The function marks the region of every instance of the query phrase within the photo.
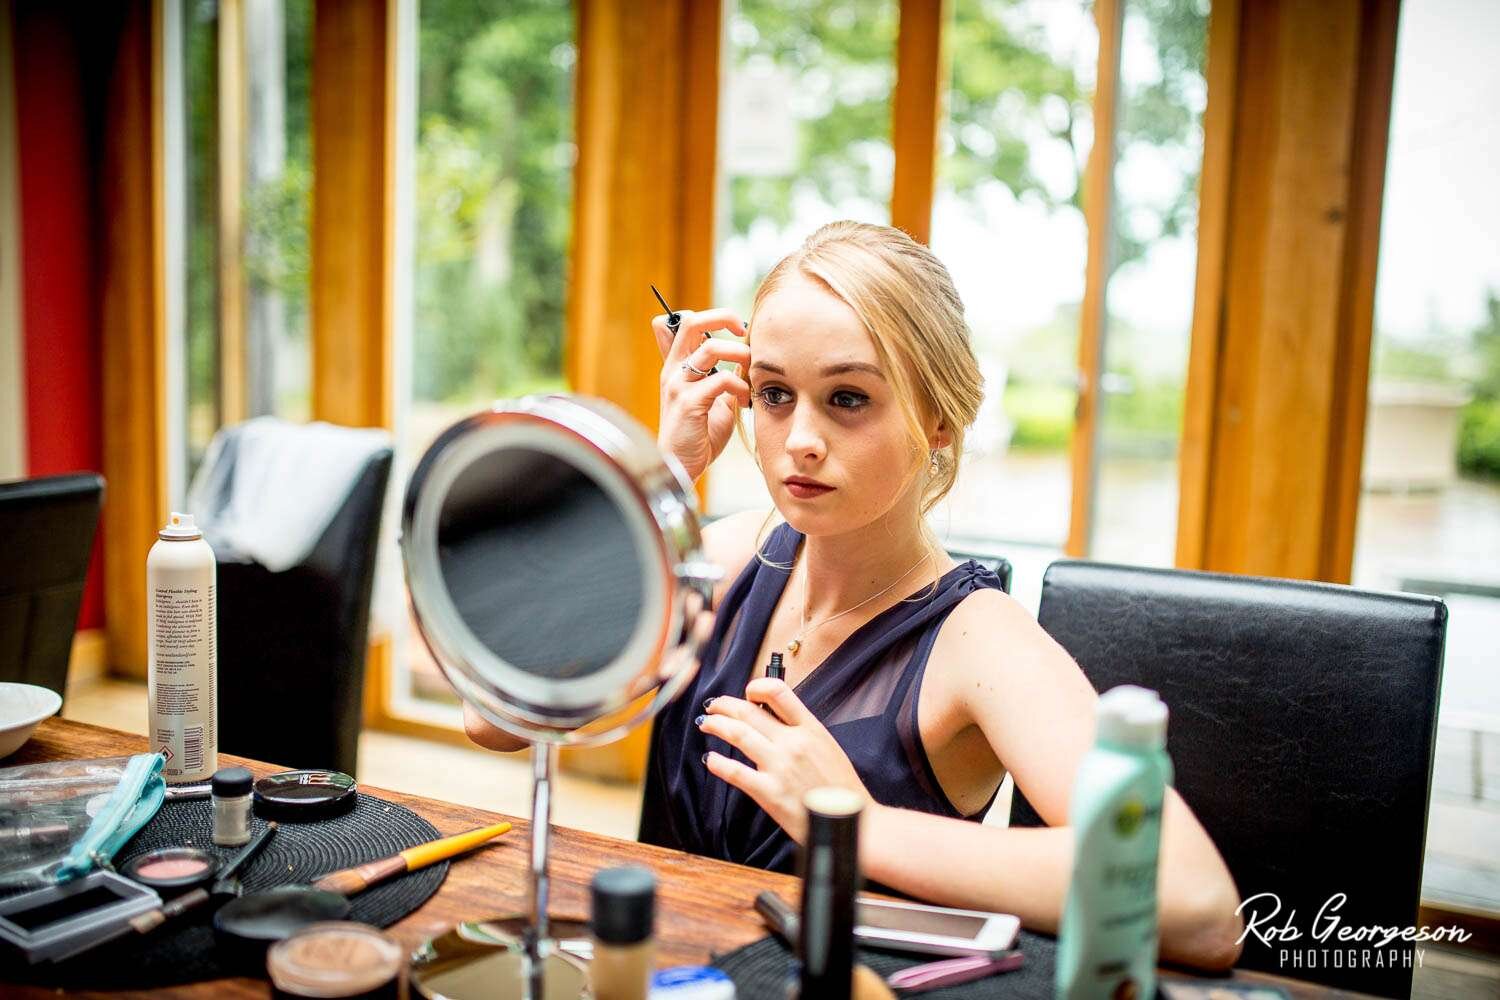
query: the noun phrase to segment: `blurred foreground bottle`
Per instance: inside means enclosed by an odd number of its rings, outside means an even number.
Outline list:
[[[1167,708],[1154,691],[1127,685],[1111,689],[1098,700],[1096,745],[1082,760],[1072,795],[1069,820],[1076,834],[1074,867],[1060,927],[1056,969],[1056,996],[1070,1000],[1149,1000],[1155,993],[1158,928],[1157,874],[1164,791],[1172,780],[1172,765],[1165,751]]]

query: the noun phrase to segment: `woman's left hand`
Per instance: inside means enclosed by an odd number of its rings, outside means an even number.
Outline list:
[[[811,788],[834,785],[856,791],[868,801],[869,796],[850,760],[830,733],[802,703],[784,681],[760,677],[746,686],[747,700],[726,696],[715,697],[697,722],[703,733],[725,740],[754,762],[755,768],[711,750],[704,760],[709,771],[749,795],[799,844],[805,839],[806,819],[803,797]],[[770,713],[760,706],[761,701],[772,708]]]

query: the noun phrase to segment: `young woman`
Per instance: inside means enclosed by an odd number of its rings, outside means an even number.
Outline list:
[[[1074,832],[1066,826],[1068,797],[1079,762],[1092,743],[1096,694],[1073,661],[977,562],[953,563],[927,527],[923,515],[953,487],[966,429],[979,411],[982,384],[959,297],[945,268],[930,251],[896,229],[842,221],[819,229],[767,275],[753,303],[753,333],[728,309],[684,314],[675,338],[659,316],[653,326],[664,357],[659,442],[695,480],[722,451],[745,406],[753,412],[754,451],[776,509],[724,518],[704,528],[705,548],[727,573],[715,592],[716,619],[695,682],[657,719],[642,822],[642,839],[741,863],[789,871],[806,825],[801,796],[817,785],[843,785],[867,797],[859,852],[866,877],[934,903],[1017,914],[1031,929],[1057,930],[1071,869]],[[1169,788],[1163,820],[1159,906],[1162,958],[1208,968],[1228,968],[1240,954],[1236,889],[1220,855],[1181,798]],[[978,824],[1007,771],[1049,827],[1014,830]],[[500,750],[519,746],[470,713],[468,731],[475,742]],[[772,651],[784,656],[785,681],[764,676]],[[748,344],[706,337],[719,328],[749,337]],[[740,372],[713,370],[721,360],[736,363]]]

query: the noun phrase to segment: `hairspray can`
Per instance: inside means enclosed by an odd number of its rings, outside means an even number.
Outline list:
[[[152,748],[167,758],[163,773],[168,782],[206,781],[217,769],[217,657],[216,564],[213,552],[190,515],[173,512],[147,557],[147,574],[149,658],[148,667],[149,738]]]
[[[802,892],[799,934],[800,981],[799,996],[804,1000],[850,1000],[852,988],[856,899],[859,884],[858,847],[858,823],[864,803],[862,797],[849,789],[829,786],[811,789],[803,799],[809,816],[806,840],[801,856]]]

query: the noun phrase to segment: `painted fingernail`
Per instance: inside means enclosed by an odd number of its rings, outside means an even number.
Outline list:
[[[703,707],[706,712],[709,709],[712,703],[718,696],[711,696],[705,699],[703,703]]]
[[[694,723],[695,726],[700,726],[704,723],[706,719],[706,715],[700,715],[695,718]]]
[[[711,752],[704,752],[700,759],[702,763],[706,764],[709,756]]]

